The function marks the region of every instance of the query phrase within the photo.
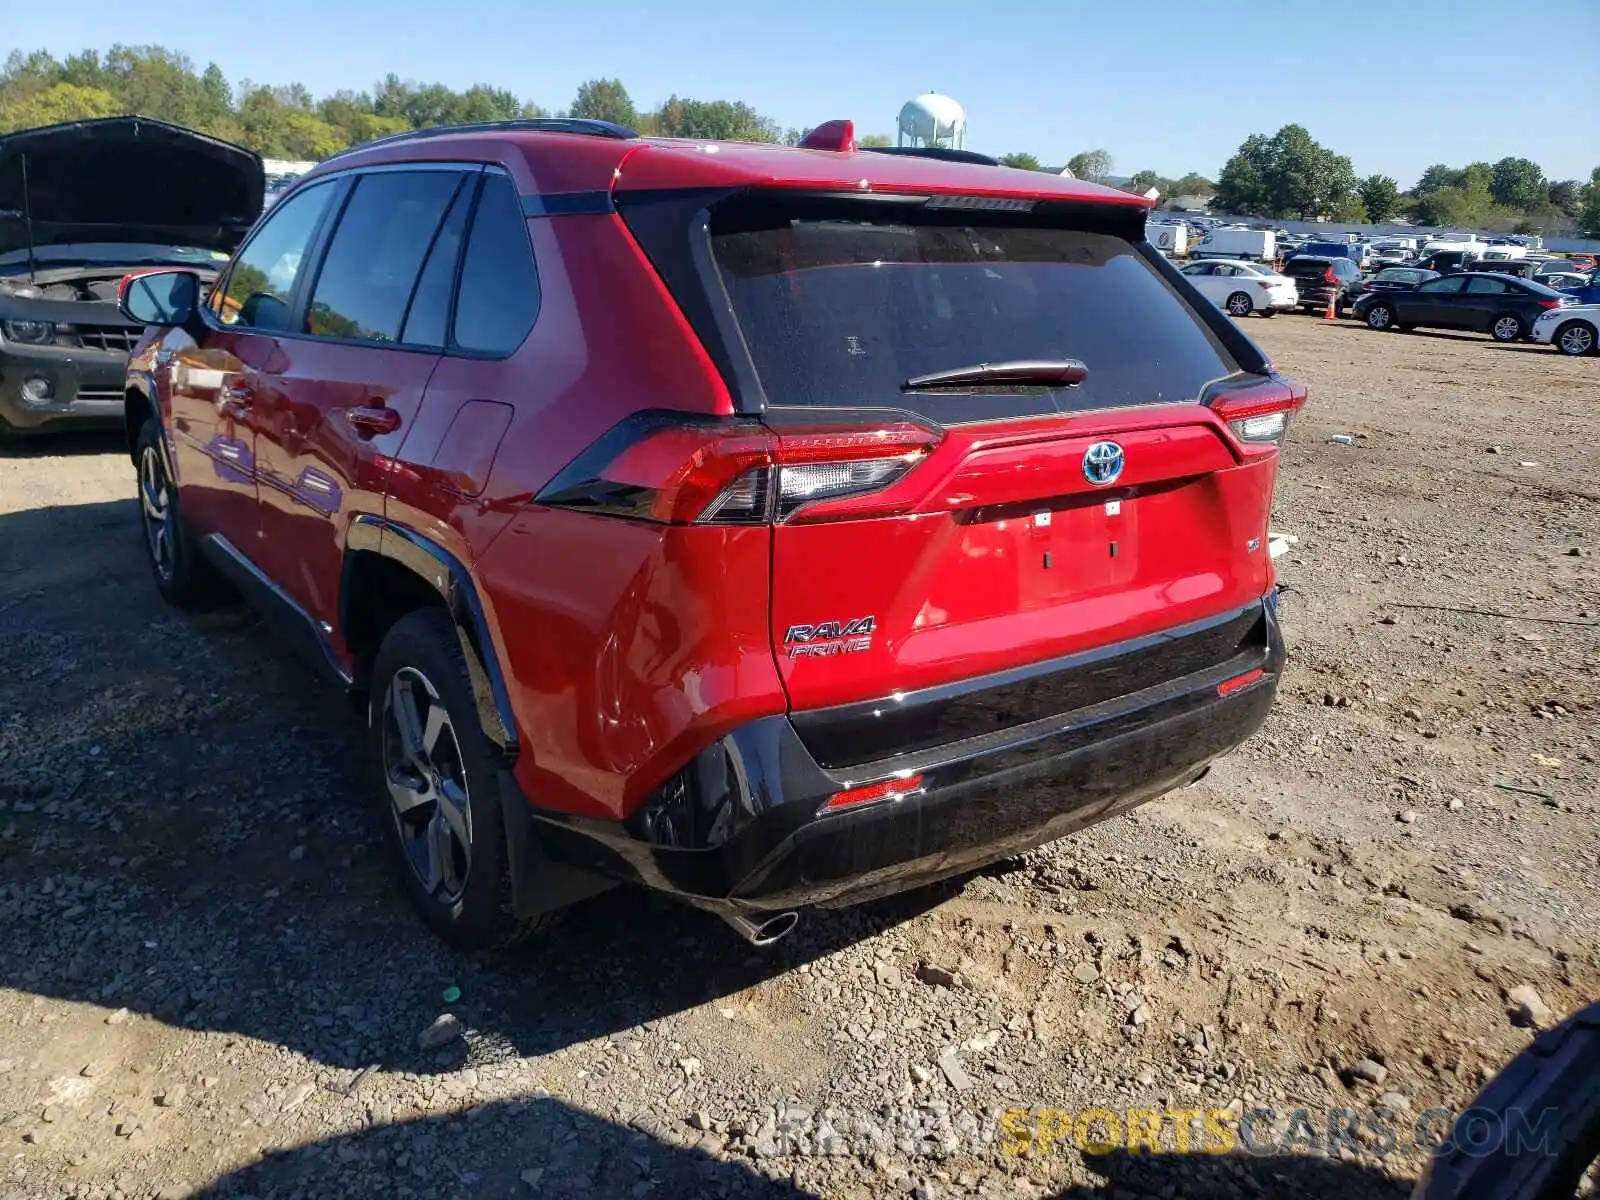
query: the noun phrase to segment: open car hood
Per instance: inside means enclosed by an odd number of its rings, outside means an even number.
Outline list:
[[[134,115],[57,124],[0,136],[0,254],[27,248],[29,208],[35,247],[81,243],[163,243],[232,252],[263,209],[265,184],[262,158],[245,148],[184,128]]]

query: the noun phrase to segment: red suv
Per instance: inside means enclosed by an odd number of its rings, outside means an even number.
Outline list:
[[[429,130],[376,142],[321,163],[268,210],[209,293],[184,270],[129,276],[119,302],[148,331],[127,372],[126,421],[156,586],[175,605],[202,604],[229,583],[342,685],[366,695],[374,785],[409,889],[431,926],[459,947],[491,946],[542,925],[558,908],[619,881],[660,889],[723,915],[757,943],[782,936],[802,907],[848,904],[972,869],[1085,826],[1194,780],[1265,720],[1284,660],[1266,534],[1280,446],[1304,394],[1145,241],[1142,197],[945,152],[858,150],[846,122],[828,124],[800,148],[646,138],[601,122],[551,120]]]

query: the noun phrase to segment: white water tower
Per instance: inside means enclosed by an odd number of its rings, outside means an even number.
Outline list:
[[[959,149],[965,147],[966,119],[963,107],[952,98],[935,92],[928,92],[909,101],[902,107],[898,120],[898,144],[902,146],[941,146]]]

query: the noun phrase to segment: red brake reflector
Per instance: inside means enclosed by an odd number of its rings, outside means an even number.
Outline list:
[[[1264,670],[1257,668],[1217,684],[1217,694],[1222,697],[1227,697],[1252,685],[1264,678]]]
[[[799,144],[800,148],[852,153],[857,149],[852,121],[840,119],[828,121],[814,128]]]
[[[835,811],[890,798],[897,798],[919,790],[923,782],[923,775],[919,773],[908,777],[894,779],[842,791],[828,800],[822,811]]]

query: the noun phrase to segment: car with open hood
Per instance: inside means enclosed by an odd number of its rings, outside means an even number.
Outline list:
[[[153,268],[185,267],[211,282],[263,209],[263,162],[254,152],[191,130],[141,117],[125,116],[66,123],[0,135],[0,436],[70,427],[122,426],[125,361],[144,331],[117,311],[117,289],[124,275]]]

